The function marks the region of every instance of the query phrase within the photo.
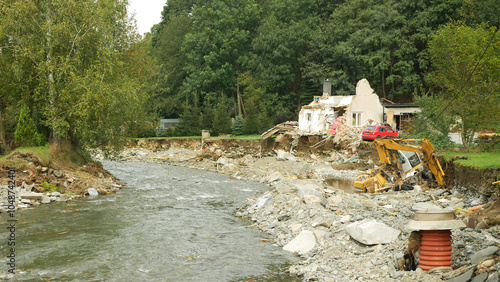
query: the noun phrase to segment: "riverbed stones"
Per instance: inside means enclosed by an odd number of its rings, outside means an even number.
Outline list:
[[[43,193],[28,192],[24,191],[23,192],[19,192],[18,195],[23,199],[27,199],[42,200]]]
[[[350,224],[346,227],[346,230],[351,237],[357,241],[366,245],[386,244],[391,242],[395,240],[399,235],[401,231],[392,228],[384,224],[385,223],[378,222],[374,219],[366,219],[361,221]]]
[[[57,170],[53,170],[52,173],[53,175],[59,178],[60,178],[65,174],[61,171]]]
[[[41,203],[43,204],[47,204],[51,202],[50,197],[49,197],[45,195],[43,195],[41,199]]]
[[[98,196],[99,194],[97,190],[98,189],[93,188],[89,188],[87,191],[87,192],[89,195],[90,196]]]
[[[315,247],[316,243],[316,238],[314,234],[314,232],[307,230],[303,230],[291,241],[283,247],[283,249],[290,252],[297,253],[300,255],[304,255],[309,252]]]
[[[474,264],[478,264],[485,259],[491,256],[500,250],[500,248],[496,246],[491,246],[487,248],[479,251],[474,254],[471,259],[471,263]]]

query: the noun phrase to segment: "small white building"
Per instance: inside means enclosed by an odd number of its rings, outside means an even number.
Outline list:
[[[346,119],[345,123],[354,127],[361,127],[368,123],[377,122],[382,124],[384,115],[384,108],[381,103],[379,97],[370,86],[369,82],[364,78],[357,83],[356,90],[356,95],[342,96],[331,96],[331,82],[325,80],[323,96],[315,96],[313,101],[308,105],[303,106],[299,114],[299,130],[306,133],[317,134],[324,134],[328,132],[330,127],[338,117],[345,116],[347,120]]]

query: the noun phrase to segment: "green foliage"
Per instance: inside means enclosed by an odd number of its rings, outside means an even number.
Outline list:
[[[238,117],[237,115],[234,122],[232,125],[232,134],[236,136],[239,136],[243,134],[243,128],[244,120],[242,116],[238,115]]]
[[[433,68],[427,77],[427,81],[434,86],[438,105],[433,112],[436,119],[443,118],[453,119],[453,124],[459,127],[465,147],[471,147],[473,140],[473,136],[478,130],[490,127],[493,124],[498,124],[497,115],[500,111],[500,61],[500,38],[497,34],[496,28],[490,28],[484,24],[475,28],[466,26],[461,23],[445,25],[433,36],[429,46],[429,55]]]
[[[410,127],[409,134],[413,138],[419,139],[426,138],[438,149],[449,149],[453,148],[453,144],[448,135],[450,132],[450,124],[452,124],[454,119],[448,116],[438,117],[439,105],[443,103],[440,98],[426,94],[420,97],[415,95],[415,104],[421,108],[421,112],[417,113]]]
[[[247,116],[244,122],[242,130],[243,130],[243,134],[248,135],[257,134],[261,132],[260,128],[259,113],[258,109],[253,101],[253,99],[249,99],[247,105]]]
[[[221,100],[218,104],[215,113],[212,130],[212,133],[215,137],[219,134],[227,134],[231,133],[231,122],[229,108],[226,103],[224,96],[223,95]]]
[[[180,117],[181,121],[176,127],[176,136],[197,136],[201,135],[200,119],[201,111],[198,105],[197,99],[191,105],[186,101],[184,113]]]
[[[45,181],[44,181],[41,183],[44,189],[43,188],[43,192],[54,192],[59,190],[59,187],[56,185],[49,183]]]
[[[126,133],[122,128],[128,123],[145,120],[144,107],[147,96],[143,89],[144,84],[151,73],[154,65],[147,55],[147,42],[142,42],[134,30],[128,17],[126,9],[127,1],[111,0],[96,1],[88,0],[70,0],[34,1],[12,0],[0,2],[0,13],[2,17],[0,24],[0,40],[2,48],[0,59],[0,66],[7,79],[8,99],[1,101],[5,105],[15,107],[20,101],[41,113],[41,124],[50,129],[53,142],[69,140],[73,145],[88,148],[99,147],[103,148],[118,147],[125,141]]]
[[[42,134],[38,133],[35,123],[31,117],[29,111],[28,107],[23,107],[21,111],[19,119],[15,133],[15,140],[22,146],[41,146],[45,145],[46,141],[45,137]]]

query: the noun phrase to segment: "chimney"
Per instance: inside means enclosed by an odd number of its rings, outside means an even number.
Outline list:
[[[323,81],[323,96],[330,96],[331,94],[331,86],[332,84],[330,80],[328,79],[327,79]]]

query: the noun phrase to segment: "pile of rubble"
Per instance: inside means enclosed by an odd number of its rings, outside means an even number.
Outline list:
[[[411,272],[400,268],[399,262],[404,256],[412,230],[406,227],[416,211],[445,210],[457,211],[458,218],[466,222],[470,215],[468,208],[492,202],[491,198],[464,192],[464,187],[457,187],[452,190],[438,189],[430,190],[417,186],[411,191],[392,191],[380,193],[358,193],[337,185],[329,186],[325,180],[334,179],[340,182],[353,181],[361,171],[332,169],[332,158],[326,159],[316,156],[301,158],[283,151],[274,154],[238,156],[236,152],[226,152],[219,148],[206,151],[206,156],[198,157],[196,152],[172,149],[158,152],[133,150],[123,153],[124,158],[135,159],[140,155],[146,160],[217,171],[238,179],[258,181],[270,185],[270,191],[250,200],[235,212],[237,216],[251,219],[254,226],[271,235],[272,242],[301,257],[302,261],[289,267],[288,272],[304,281],[444,281],[469,281],[473,277],[478,281],[483,278],[500,282],[499,272],[500,266],[500,226],[487,226],[483,229],[463,228],[452,230],[453,242],[453,268],[438,268],[424,272],[419,268]]]

